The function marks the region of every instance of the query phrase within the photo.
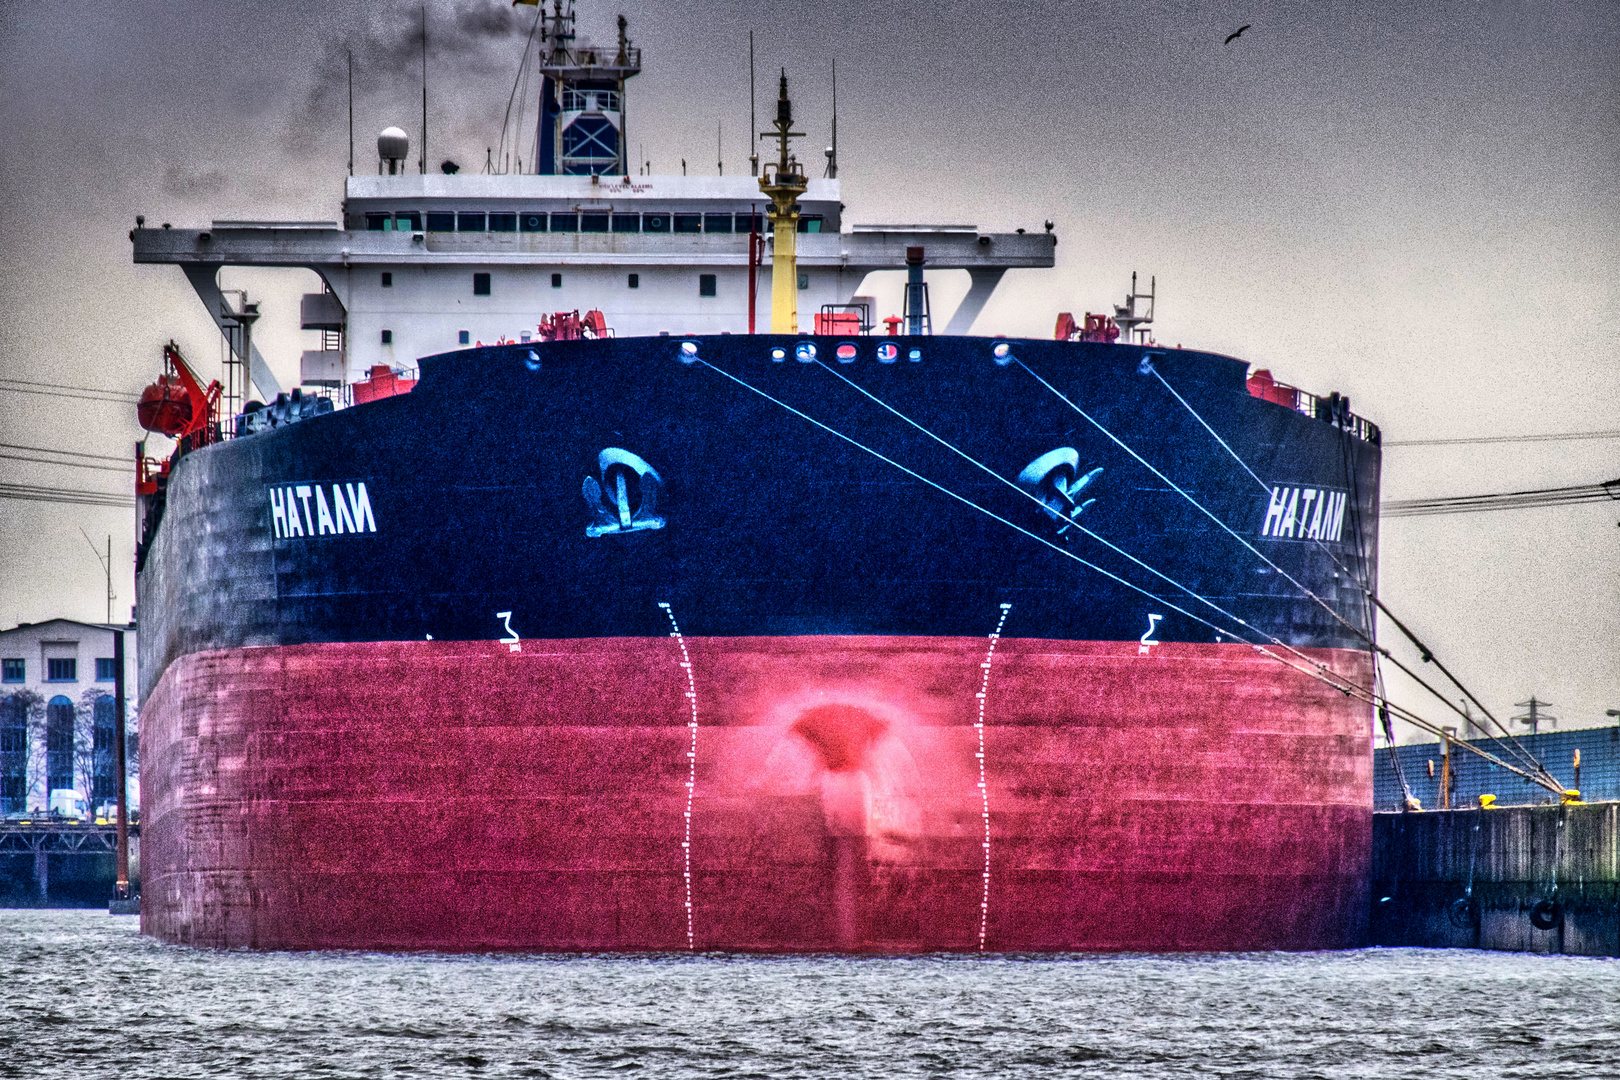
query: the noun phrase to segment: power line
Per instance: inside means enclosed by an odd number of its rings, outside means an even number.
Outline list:
[[[122,495],[115,493],[77,489],[48,487],[0,482],[0,499],[74,504],[126,509],[132,508],[135,501],[133,495]]]
[[[77,451],[61,450],[49,448],[0,443],[0,449],[74,457],[121,463],[127,465],[132,461],[132,457],[121,455],[106,455]]]
[[[83,387],[34,381],[0,376],[0,383],[14,384],[19,387],[34,387],[42,390],[75,392],[102,395],[120,400],[135,400],[137,396],[129,393],[101,388]]]
[[[120,473],[133,473],[133,462],[120,466],[88,462],[55,460],[46,458],[0,452],[0,459],[18,461],[37,464],[79,468]]]
[[[1380,444],[1384,447],[1432,446],[1569,441],[1611,439],[1620,438],[1620,430],[1596,431],[1546,434],[1536,435],[1517,435],[1405,440],[1385,440]]]
[[[80,400],[128,406],[137,402],[135,396],[99,396],[95,393],[82,394],[58,389],[39,389],[22,386],[4,385],[5,380],[0,380],[0,391],[19,394],[31,394],[63,400]]]
[[[1427,516],[1557,506],[1620,500],[1620,479],[1598,483],[1559,488],[1539,489],[1489,494],[1386,501],[1382,506],[1382,515],[1387,518]]]

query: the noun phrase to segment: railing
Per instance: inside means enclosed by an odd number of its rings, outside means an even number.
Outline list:
[[[1379,445],[1382,435],[1377,425],[1351,412],[1348,398],[1336,392],[1325,396],[1315,395],[1293,386],[1276,382],[1268,370],[1261,369],[1248,376],[1247,385],[1251,396],[1276,403],[1331,425],[1373,445]]]

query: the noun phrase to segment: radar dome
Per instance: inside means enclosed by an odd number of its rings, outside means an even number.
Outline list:
[[[400,127],[390,126],[382,131],[378,138],[378,152],[381,159],[391,161],[402,161],[409,156],[409,137]]]

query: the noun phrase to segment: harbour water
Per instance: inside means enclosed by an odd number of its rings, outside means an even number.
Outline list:
[[[139,935],[135,919],[89,911],[2,910],[0,922],[0,1077],[393,1076],[576,1077],[630,1074],[709,1077],[898,1077],[931,1075],[1129,1077],[1612,1077],[1620,1073],[1620,961],[1466,951],[1393,950],[1305,953],[876,959],[711,956],[565,957],[212,952],[165,945]]]

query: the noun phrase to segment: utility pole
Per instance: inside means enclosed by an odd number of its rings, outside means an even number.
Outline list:
[[[115,596],[112,585],[111,564],[111,538],[109,533],[107,540],[107,545],[105,558],[81,526],[80,530],[98,560],[103,566],[106,577],[106,623],[111,625],[111,610]]]
[[[116,816],[116,876],[115,895],[109,910],[115,914],[139,914],[139,900],[130,896],[126,753],[126,682],[125,675],[126,659],[124,630],[114,630],[114,639],[116,724],[114,730],[114,779],[117,791]]]
[[[1524,724],[1529,727],[1532,735],[1538,734],[1539,724],[1544,721],[1556,726],[1557,718],[1543,711],[1554,706],[1549,703],[1539,700],[1533,695],[1527,702],[1516,703],[1516,707],[1529,710],[1527,712],[1514,716],[1513,720]]]

